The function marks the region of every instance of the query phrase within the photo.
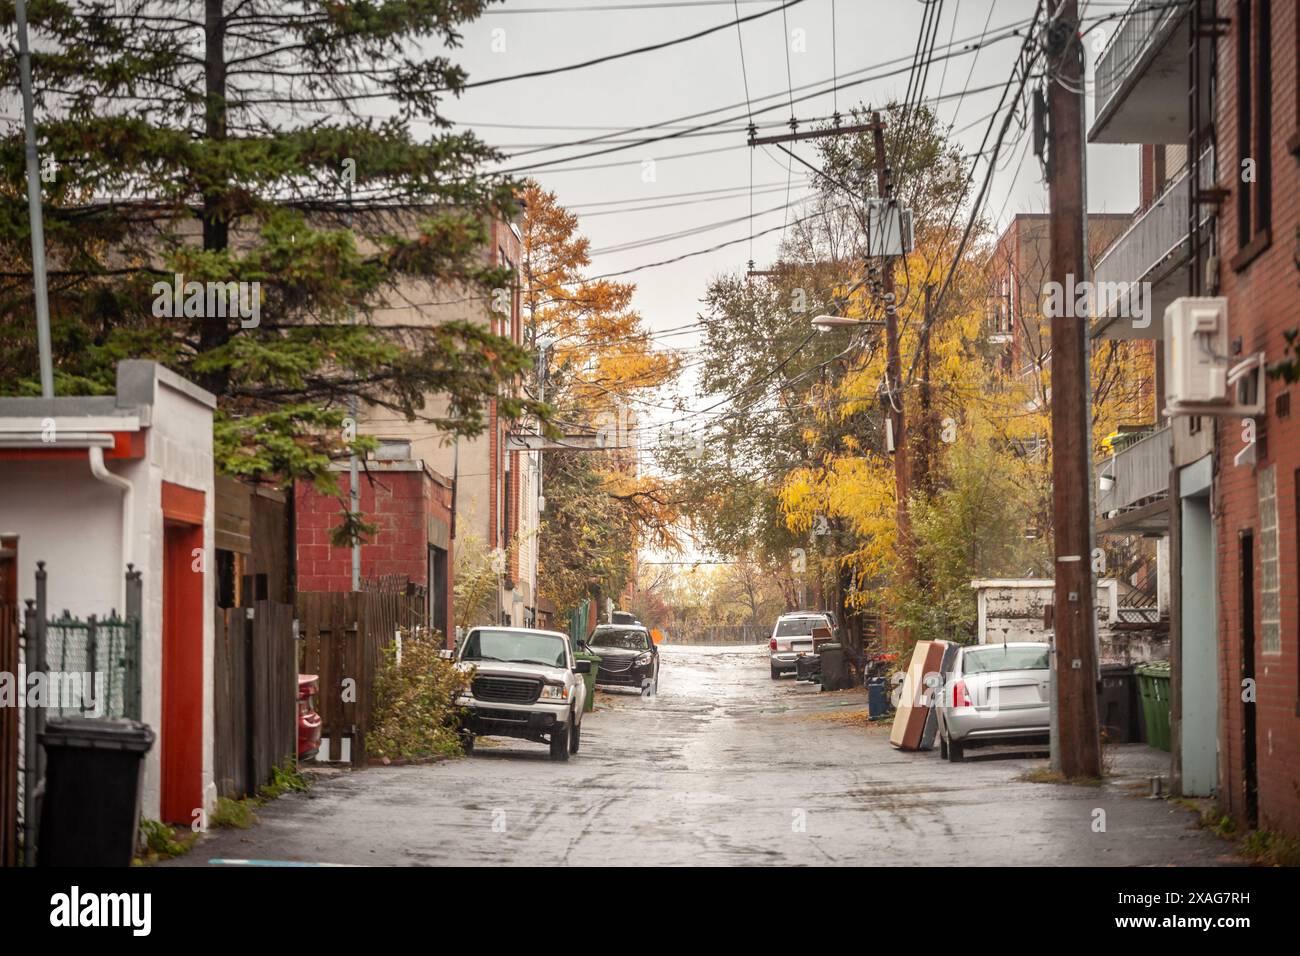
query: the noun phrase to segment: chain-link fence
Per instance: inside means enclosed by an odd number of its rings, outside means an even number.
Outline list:
[[[140,619],[113,616],[99,620],[94,615],[83,621],[65,614],[49,621],[46,630],[46,659],[49,670],[50,715],[141,719],[140,642]]]

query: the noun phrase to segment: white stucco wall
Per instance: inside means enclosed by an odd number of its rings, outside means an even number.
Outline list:
[[[141,810],[145,817],[157,819],[160,813],[163,549],[162,483],[167,481],[205,493],[203,617],[203,791],[206,810],[215,808],[213,777],[213,709],[214,589],[211,584],[214,500],[211,397],[164,368],[141,362],[129,362],[137,389],[150,385],[147,398],[137,393],[135,399],[153,405],[142,459],[107,459],[105,468],[131,482],[130,505],[132,517],[129,561],[142,573],[141,717],[158,735],[146,761]],[[64,459],[38,461],[0,460],[0,534],[18,536],[19,600],[34,598],[36,560],[46,561],[48,612],[54,617],[66,609],[75,617],[106,616],[112,609],[124,613],[126,561],[122,550],[123,491],[93,478],[86,453]]]

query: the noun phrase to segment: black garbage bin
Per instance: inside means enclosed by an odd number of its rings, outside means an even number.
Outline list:
[[[46,771],[37,848],[38,866],[130,866],[135,850],[145,754],[151,749],[155,738],[151,728],[137,721],[78,717],[50,719],[39,739],[46,752]]]
[[[1138,702],[1138,687],[1133,666],[1120,663],[1101,664],[1098,703],[1099,724],[1110,743],[1129,743],[1142,741],[1144,737]]]
[[[843,646],[838,643],[823,644],[819,650],[821,677],[820,682],[822,691],[833,691],[847,688],[849,684],[847,666]]]

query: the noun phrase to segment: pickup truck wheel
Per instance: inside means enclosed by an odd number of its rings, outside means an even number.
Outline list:
[[[949,748],[946,737],[942,734],[939,735],[940,753],[941,759],[948,759]]]
[[[955,741],[949,741],[947,749],[947,757],[950,762],[962,762],[964,755],[964,749],[962,743]]]
[[[570,721],[569,744],[569,753],[578,753],[580,746],[580,742],[581,728],[580,723],[576,722],[576,717]]]
[[[773,665],[771,667],[771,679],[775,680],[779,679],[780,675],[780,671]]]
[[[569,748],[570,728],[567,724],[560,729],[553,730],[550,736],[550,755],[552,760],[564,761],[568,759],[570,753]]]

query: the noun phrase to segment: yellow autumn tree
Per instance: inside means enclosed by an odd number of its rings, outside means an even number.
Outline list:
[[[633,304],[636,285],[585,276],[590,263],[590,241],[578,231],[578,216],[563,207],[555,194],[529,180],[524,191],[522,294],[524,317],[532,345],[545,353],[531,388],[554,409],[554,421],[564,433],[603,435],[612,450],[601,452],[552,451],[543,456],[543,487],[547,505],[541,527],[539,587],[566,612],[593,589],[616,596],[635,572],[635,557],[639,547],[673,548],[678,515],[672,491],[662,479],[641,470],[638,451],[645,435],[635,408],[679,372],[680,358],[673,352],[656,349],[650,330]]]

